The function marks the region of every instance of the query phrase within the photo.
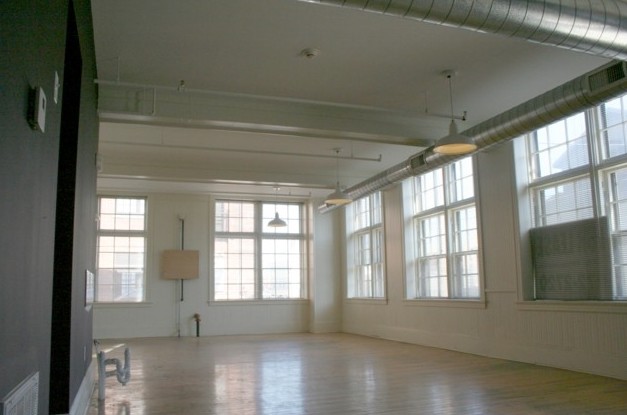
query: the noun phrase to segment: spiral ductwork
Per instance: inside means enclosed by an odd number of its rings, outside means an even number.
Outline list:
[[[617,60],[609,64],[573,80],[473,127],[461,133],[472,138],[480,151],[490,146],[519,136],[547,124],[604,102],[627,91],[626,66],[627,54],[627,3],[620,0],[554,0],[536,1],[514,0],[299,0],[360,10],[463,29],[523,39],[532,42],[583,52]],[[426,172],[461,158],[461,156],[446,156],[434,153],[428,149],[346,190],[354,200],[398,182],[408,177]],[[331,210],[330,206],[321,206],[322,211]]]
[[[331,0],[299,0],[314,3],[326,4],[356,9],[436,24],[523,39],[536,43],[545,44],[619,60],[627,60],[627,3],[620,0],[553,0],[537,1],[515,0]]]
[[[604,66],[572,80],[543,94],[462,132],[466,136],[470,137],[477,146],[479,151],[520,136],[546,125],[600,104],[627,92],[627,62],[614,61]],[[466,156],[446,156],[434,153],[431,147],[370,178],[347,189],[346,192],[353,200],[385,188],[409,177],[424,173]],[[322,205],[320,210],[325,213],[334,207]]]

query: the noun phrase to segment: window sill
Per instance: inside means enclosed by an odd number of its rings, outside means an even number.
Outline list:
[[[627,314],[627,301],[570,301],[548,300],[537,300],[533,301],[519,301],[516,303],[518,310],[533,311],[554,311],[600,313],[604,313]]]
[[[387,305],[389,301],[385,298],[346,298],[345,303],[356,304],[380,305]]]
[[[466,308],[485,309],[486,305],[485,301],[481,300],[464,300],[442,299],[403,299],[403,304],[407,306],[418,306],[435,307],[458,308]]]
[[[237,306],[260,305],[272,306],[281,305],[300,305],[309,303],[309,299],[275,299],[261,300],[255,299],[257,300],[211,300],[208,302],[209,306]]]
[[[121,308],[135,308],[150,307],[154,304],[151,302],[102,302],[98,303],[96,302],[92,304],[95,309]]]

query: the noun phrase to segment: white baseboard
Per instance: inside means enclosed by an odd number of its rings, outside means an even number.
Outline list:
[[[93,359],[85,374],[78,392],[72,404],[70,411],[70,415],[86,415],[88,411],[96,380],[95,381],[96,365],[96,359]]]
[[[312,333],[319,333],[317,334],[326,333],[334,333],[341,332],[341,323],[337,321],[329,321],[325,322],[316,322],[311,326],[309,331]]]

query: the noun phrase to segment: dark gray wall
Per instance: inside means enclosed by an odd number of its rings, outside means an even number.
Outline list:
[[[8,393],[25,378],[37,370],[40,374],[39,414],[68,412],[91,360],[91,312],[84,307],[84,269],[94,269],[95,220],[95,154],[97,146],[96,89],[93,83],[95,63],[89,0],[75,0],[74,4],[82,61],[82,73],[79,108],[70,108],[66,111],[79,111],[75,161],[71,167],[63,163],[62,168],[75,169],[74,198],[69,220],[57,215],[57,200],[62,102],[63,94],[56,105],[53,100],[55,70],[63,81],[69,4],[68,0],[6,0],[0,2],[0,320],[0,399]],[[60,254],[69,265],[65,273],[69,289],[54,306],[55,310],[62,310],[55,318],[55,324],[66,324],[66,332],[55,341],[67,349],[67,354],[59,364],[70,369],[58,375],[50,373],[54,326],[52,322],[55,267],[55,235],[69,233],[69,242]],[[45,133],[33,131],[27,123],[28,91],[33,86],[42,86],[48,99]],[[63,395],[67,397],[53,412],[50,403],[50,379],[62,385]]]

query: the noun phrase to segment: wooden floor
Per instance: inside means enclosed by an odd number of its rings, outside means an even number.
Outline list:
[[[627,382],[608,378],[388,341],[344,334],[296,334],[265,336],[237,336],[137,339],[125,341],[131,350],[132,378],[124,387],[113,376],[106,380],[106,400],[99,404],[97,386],[87,415],[199,414],[274,415],[325,414],[430,414],[455,415],[614,414],[627,414]],[[113,349],[106,356],[123,358],[123,347],[119,342],[101,342],[101,350]]]

